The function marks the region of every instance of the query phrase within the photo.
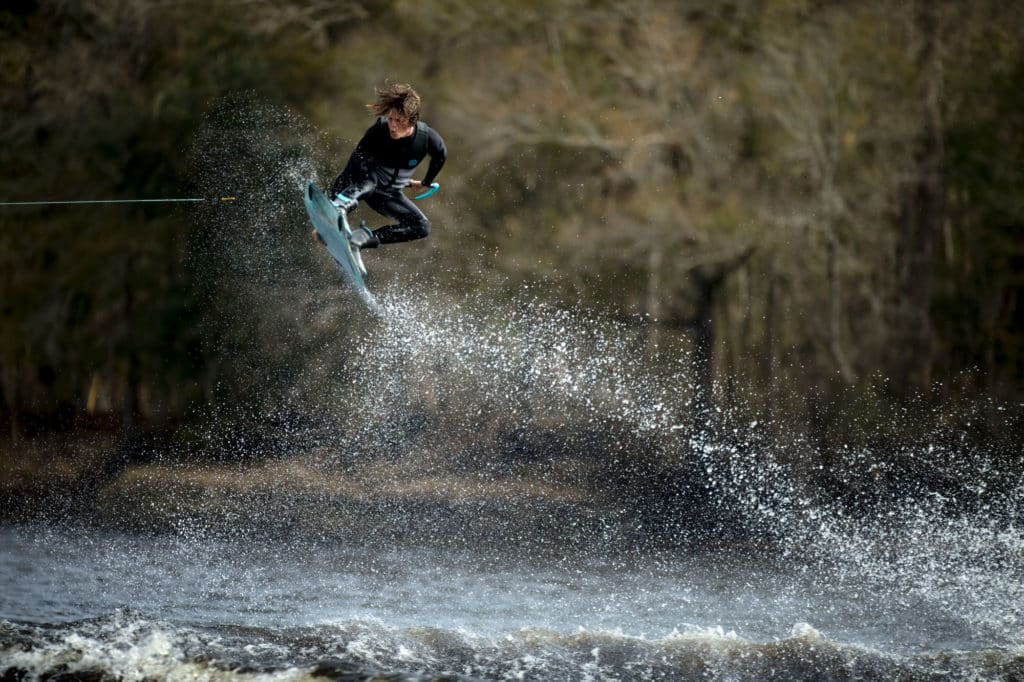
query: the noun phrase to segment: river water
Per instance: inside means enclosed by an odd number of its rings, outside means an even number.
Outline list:
[[[753,679],[1019,679],[1024,672],[1019,576],[948,575],[949,582],[978,580],[977,591],[934,585],[934,591],[866,575],[817,573],[801,566],[732,558],[729,553],[648,556],[642,559],[526,558],[511,554],[405,548],[367,550],[352,546],[293,544],[280,539],[257,542],[170,535],[119,534],[84,527],[10,526],[0,529],[0,671],[31,679],[66,673],[97,679],[355,679],[375,673],[416,680],[448,674],[480,679],[584,680]],[[978,600],[992,611],[977,614]]]

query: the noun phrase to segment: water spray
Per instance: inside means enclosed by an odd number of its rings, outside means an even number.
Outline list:
[[[233,202],[238,199],[234,196],[195,198],[163,198],[141,199],[113,199],[91,200],[54,200],[7,202],[0,202],[0,206],[31,206],[111,204],[158,203],[188,203],[205,202],[216,203]]]
[[[222,196],[218,197],[155,198],[145,199],[109,199],[87,200],[49,200],[0,202],[0,207],[29,206],[74,205],[125,204],[152,203],[197,203],[201,202],[218,203],[224,203],[237,201],[237,196]],[[440,186],[435,181],[423,192],[415,196],[414,199],[421,200],[437,192]]]

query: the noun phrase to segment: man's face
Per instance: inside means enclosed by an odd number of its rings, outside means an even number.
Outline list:
[[[394,139],[400,139],[408,136],[412,134],[414,127],[405,116],[396,109],[392,109],[388,114],[387,119],[390,136]]]

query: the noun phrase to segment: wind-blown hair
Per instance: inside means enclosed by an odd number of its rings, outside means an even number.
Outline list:
[[[407,118],[410,124],[415,124],[420,118],[421,98],[411,85],[403,83],[395,84],[387,84],[382,88],[375,89],[376,97],[375,101],[367,106],[371,113],[377,116],[387,116],[392,109],[396,109],[400,113]]]

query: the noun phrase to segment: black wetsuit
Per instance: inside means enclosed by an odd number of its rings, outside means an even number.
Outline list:
[[[438,133],[424,123],[419,123],[412,135],[396,140],[391,138],[386,117],[381,117],[366,132],[349,159],[344,169],[331,186],[331,198],[343,193],[347,196],[364,202],[377,212],[399,222],[372,231],[380,243],[396,243],[427,237],[431,225],[421,210],[402,192],[426,155],[432,158],[422,181],[425,186],[431,184],[446,161],[447,151],[443,140]]]

